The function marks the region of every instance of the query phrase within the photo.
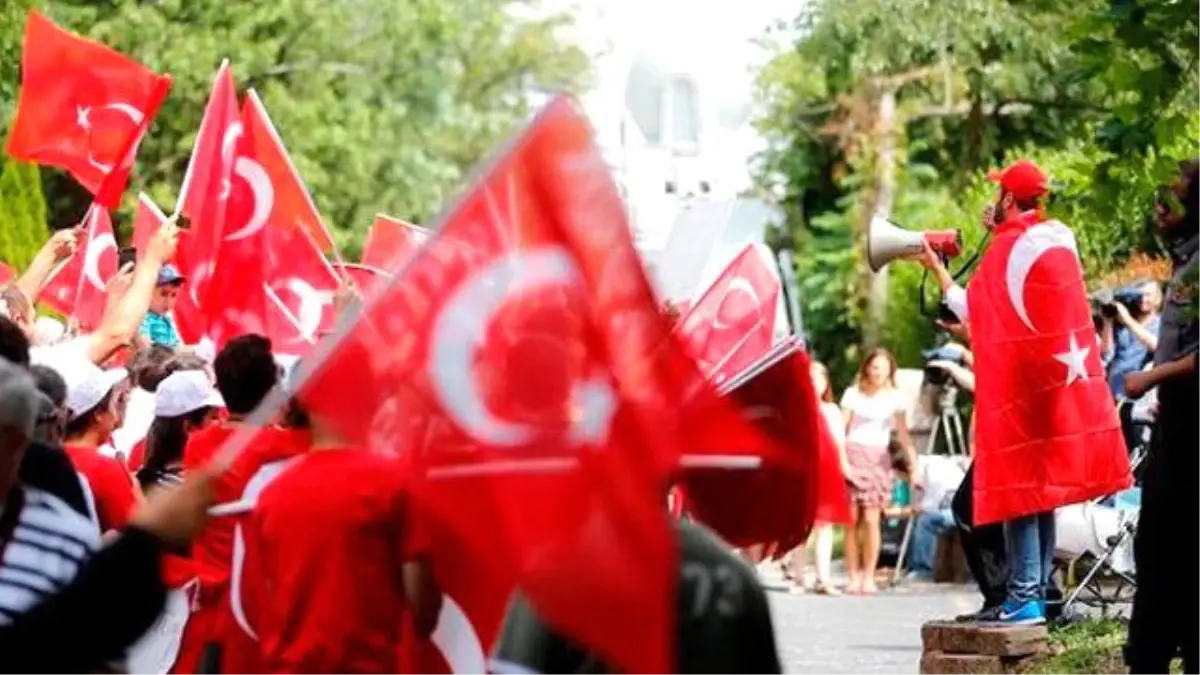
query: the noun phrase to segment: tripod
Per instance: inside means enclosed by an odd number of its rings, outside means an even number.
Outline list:
[[[939,433],[941,433],[946,444],[947,454],[951,456],[967,454],[967,440],[962,419],[957,406],[958,387],[951,382],[941,386],[936,398],[937,415],[931,427],[929,438],[924,454],[933,454],[936,448]]]
[[[967,443],[962,419],[957,406],[958,387],[950,381],[940,386],[935,401],[937,415],[932,425],[924,454],[932,455],[936,449],[939,433],[943,436],[949,456],[966,455]],[[899,583],[904,562],[913,534],[915,515],[910,515],[906,524],[891,583],[894,587]],[[911,467],[914,472],[917,467]]]

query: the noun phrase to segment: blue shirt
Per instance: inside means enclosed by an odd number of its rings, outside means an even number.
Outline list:
[[[1108,381],[1110,389],[1114,396],[1122,396],[1124,392],[1124,385],[1123,376],[1127,373],[1141,370],[1148,362],[1152,355],[1148,347],[1138,340],[1129,329],[1124,326],[1114,327],[1112,356],[1108,366]],[[1144,326],[1149,332],[1157,336],[1159,332],[1161,317],[1156,316]]]
[[[163,315],[148,311],[144,317],[139,329],[140,334],[148,338],[151,343],[174,348],[178,347],[181,341],[175,325],[170,315]]]

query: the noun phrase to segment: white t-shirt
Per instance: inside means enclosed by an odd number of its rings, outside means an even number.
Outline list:
[[[50,345],[35,345],[30,348],[30,360],[32,365],[42,365],[55,369],[66,378],[69,372],[80,367],[78,364],[83,363],[90,365],[91,361],[88,354],[89,342],[87,336],[78,336]]]
[[[862,394],[854,385],[844,392],[840,408],[851,413],[846,438],[846,443],[872,447],[883,447],[888,445],[895,422],[896,413],[906,411],[903,397],[897,389],[882,390],[869,397]]]
[[[129,396],[125,412],[123,426],[112,433],[112,448],[114,453],[123,453],[127,458],[130,454],[133,447],[147,435],[149,427],[154,419],[154,394],[139,387],[133,387]]]
[[[925,513],[935,513],[944,508],[949,508],[949,498],[957,490],[965,476],[965,469],[960,459],[941,455],[920,455],[917,460],[917,474],[922,484],[922,493],[920,503],[920,510]]]

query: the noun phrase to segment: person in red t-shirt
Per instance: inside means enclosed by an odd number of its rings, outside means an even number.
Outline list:
[[[294,403],[288,417],[284,422],[285,428],[264,430],[253,443],[238,455],[223,479],[223,489],[230,490],[242,485],[240,495],[224,495],[237,500],[219,503],[214,509],[217,518],[232,519],[235,524],[233,535],[233,553],[228,595],[229,618],[233,620],[222,640],[221,669],[223,673],[258,673],[264,670],[257,628],[260,624],[260,613],[256,603],[259,594],[252,587],[261,578],[257,573],[257,546],[251,540],[253,533],[247,529],[246,522],[262,491],[298,455],[307,451],[312,443],[306,417]]]
[[[64,448],[81,476],[101,533],[122,529],[140,500],[140,492],[121,461],[101,454],[97,449],[108,440],[113,431],[121,425],[129,388],[126,371],[122,369],[103,370],[89,363],[76,362],[62,373],[67,384],[66,406],[69,414],[65,435]]]
[[[242,422],[259,404],[277,383],[280,372],[272,354],[270,340],[260,335],[248,334],[230,339],[213,362],[217,388],[225,402],[228,417],[224,422],[200,429],[190,434],[183,453],[184,476],[205,466],[224,442],[239,428]],[[233,553],[234,519],[219,517],[211,519],[192,542],[192,560],[200,585],[196,605],[185,631],[173,673],[196,673],[205,650],[211,648],[218,652],[229,634],[237,630],[228,608],[228,590]],[[233,470],[224,473],[216,482],[215,488],[217,504],[238,500],[249,477]],[[270,442],[260,437],[256,444]]]
[[[312,447],[281,470],[262,491],[246,523],[247,559],[255,559],[254,569],[247,569],[245,588],[258,612],[258,629],[265,672],[398,672],[402,626],[409,611],[418,635],[429,636],[436,624],[443,597],[426,557],[427,544],[407,486],[407,471],[401,459],[353,446],[311,414]]]

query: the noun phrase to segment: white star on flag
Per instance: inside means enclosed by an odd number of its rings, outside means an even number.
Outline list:
[[[78,126],[87,131],[91,130],[90,114],[91,108],[87,106],[76,106],[76,122]]]
[[[1068,350],[1062,353],[1054,354],[1053,358],[1067,367],[1067,374],[1066,387],[1070,385],[1077,380],[1086,380],[1088,376],[1086,365],[1086,359],[1092,347],[1080,347],[1073,332],[1069,336]]]

